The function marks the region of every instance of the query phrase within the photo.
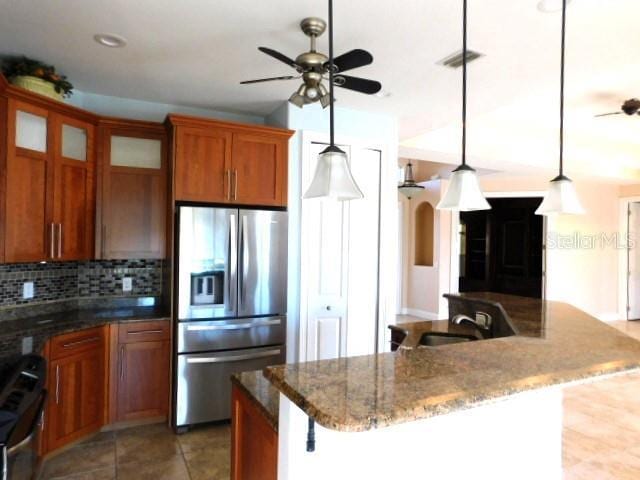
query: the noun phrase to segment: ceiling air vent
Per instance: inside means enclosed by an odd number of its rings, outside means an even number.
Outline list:
[[[461,67],[463,63],[463,54],[462,50],[452,54],[437,62],[437,64],[445,66],[451,68],[455,69]],[[485,55],[471,50],[467,50],[466,58],[468,63],[469,63]]]

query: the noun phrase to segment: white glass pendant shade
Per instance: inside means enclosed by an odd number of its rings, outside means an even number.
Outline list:
[[[474,169],[465,165],[461,165],[452,172],[447,190],[443,198],[441,199],[436,208],[442,210],[465,211],[488,210],[492,208],[485,198],[481,190],[476,173]]]
[[[345,152],[334,146],[330,146],[319,154],[318,161],[313,179],[303,198],[307,199],[325,197],[332,198],[343,201],[363,198],[363,194],[357,185],[351,173],[348,162],[348,158]]]
[[[539,215],[574,214],[584,214],[585,210],[580,203],[573,183],[567,176],[561,175],[552,180],[544,200],[538,208],[535,213]]]

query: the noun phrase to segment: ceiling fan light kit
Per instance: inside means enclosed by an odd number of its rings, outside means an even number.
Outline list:
[[[492,208],[485,198],[481,190],[475,170],[466,164],[466,126],[467,82],[467,66],[468,58],[467,51],[467,0],[463,0],[463,39],[462,62],[463,79],[462,84],[462,164],[453,171],[448,184],[447,191],[438,204],[436,208],[440,210],[463,211],[468,211],[487,210]]]
[[[536,211],[536,214],[545,216],[563,214],[584,214],[585,212],[580,202],[573,183],[563,172],[564,144],[564,101],[565,69],[565,50],[566,28],[566,12],[568,0],[562,0],[561,56],[560,101],[560,133],[559,137],[560,141],[559,145],[560,149],[559,164],[559,175],[550,182],[549,188],[543,201]]]
[[[333,0],[328,0],[329,24],[329,83],[328,102],[330,117],[330,145],[324,150],[319,155],[314,176],[310,185],[303,197],[304,199],[321,198],[330,198],[342,201],[361,199],[364,195],[357,185],[350,170],[347,154],[335,145],[334,96],[334,83],[333,30]]]
[[[302,79],[302,84],[289,100],[294,105],[301,108],[308,104],[319,102],[323,108],[327,108],[330,102],[328,96],[327,89],[322,82],[326,80],[336,86],[361,93],[372,95],[381,91],[382,86],[378,81],[343,75],[344,72],[368,65],[373,62],[373,56],[368,52],[361,49],[355,49],[345,53],[333,59],[333,64],[330,68],[329,58],[322,53],[317,51],[317,39],[325,32],[327,25],[325,21],[316,17],[309,17],[301,20],[300,27],[303,33],[310,38],[310,50],[299,55],[294,60],[275,50],[265,47],[257,48],[262,52],[295,69],[299,76],[282,76],[239,82],[243,84],[251,84],[285,80]],[[331,67],[333,70],[333,79],[328,79]]]

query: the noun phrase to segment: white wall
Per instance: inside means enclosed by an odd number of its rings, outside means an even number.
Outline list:
[[[576,179],[575,184],[580,198],[587,213],[581,216],[566,215],[547,218],[547,239],[560,239],[567,244],[562,247],[550,245],[546,252],[546,295],[548,299],[567,302],[602,320],[608,321],[621,318],[619,311],[619,251],[614,244],[607,244],[603,239],[610,238],[620,230],[619,199],[621,191],[628,192],[616,185]],[[425,283],[433,280],[426,272],[411,273],[411,266],[407,266],[407,284],[405,288],[406,306],[411,313],[411,308],[434,308],[433,300],[437,291],[441,304],[439,310],[441,315],[446,311],[442,301],[442,294],[451,290],[451,285],[459,273],[456,265],[446,264],[451,258],[451,215],[447,214],[448,218],[439,221],[438,284],[430,286]],[[481,188],[487,193],[520,192],[546,192],[549,180],[545,177],[493,175],[480,177]],[[583,245],[575,245],[576,238],[582,239]],[[447,181],[442,181],[442,192],[446,188]],[[437,201],[433,194],[429,194],[432,201]]]
[[[162,122],[168,113],[177,113],[224,120],[255,124],[264,124],[264,118],[256,115],[224,112],[213,109],[209,109],[151,102],[119,97],[108,96],[74,90],[74,94],[65,102],[100,115],[139,120]]]
[[[386,253],[381,259],[380,270],[381,277],[380,294],[381,313],[380,317],[381,333],[386,332],[386,323],[395,323],[395,317],[397,237],[395,228],[397,205],[396,181],[398,138],[397,122],[394,117],[342,108],[335,108],[336,128],[336,140],[356,138],[366,144],[381,145],[383,149],[382,155],[383,171],[392,171],[393,175],[382,175],[381,210],[381,251]],[[301,182],[302,136],[303,131],[326,134],[328,143],[329,115],[328,110],[323,110],[320,105],[307,105],[302,110],[287,102],[266,118],[266,124],[289,128],[296,131],[289,144],[289,196],[288,200],[289,222],[289,256],[287,362],[293,362],[298,360],[300,299],[300,235],[302,195],[303,186]],[[384,347],[384,335],[380,335],[379,347]]]

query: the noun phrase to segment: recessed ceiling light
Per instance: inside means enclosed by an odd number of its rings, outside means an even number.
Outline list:
[[[121,48],[127,45],[127,41],[125,38],[119,35],[113,34],[94,34],[94,40],[98,43],[104,46],[111,48]]]
[[[552,13],[557,12],[562,10],[563,0],[540,0],[537,5],[538,10],[544,13]],[[572,0],[567,0],[568,5]]]

